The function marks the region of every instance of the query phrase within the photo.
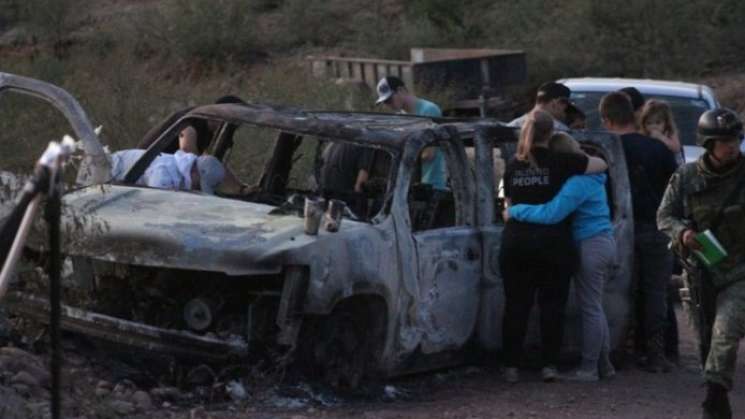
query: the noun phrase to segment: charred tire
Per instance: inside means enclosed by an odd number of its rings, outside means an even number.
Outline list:
[[[375,312],[379,318],[385,318],[384,311],[376,311],[373,305],[355,299],[339,304],[330,315],[306,320],[300,343],[298,361],[300,369],[334,387],[340,389],[356,389],[365,378],[375,378],[383,346],[385,333],[384,323],[374,317]]]

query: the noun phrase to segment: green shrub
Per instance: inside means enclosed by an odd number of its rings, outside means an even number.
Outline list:
[[[348,29],[345,24],[348,17],[343,6],[338,1],[328,0],[285,0],[281,11],[282,15],[279,26],[280,30],[277,37],[279,44],[289,46],[302,46],[306,45],[317,46],[335,46],[348,35]]]
[[[169,34],[176,54],[208,61],[231,59],[242,62],[248,56],[248,52],[255,46],[253,40],[253,32],[255,24],[255,17],[249,2],[238,0],[192,0],[188,2],[179,1],[171,3],[170,8]]]
[[[411,0],[406,3],[406,13],[408,22],[418,22],[427,21],[445,33],[451,33],[463,31],[465,24],[465,11],[469,4],[461,0]]]
[[[19,20],[21,15],[21,8],[22,4],[23,4],[21,0],[0,0],[0,32],[8,28]]]
[[[59,56],[63,55],[64,47],[64,41],[68,38],[70,33],[74,28],[72,23],[72,19],[75,9],[80,6],[77,0],[26,0],[23,4],[21,11],[22,17],[29,25],[35,36],[42,41],[50,42],[55,49],[55,53]]]

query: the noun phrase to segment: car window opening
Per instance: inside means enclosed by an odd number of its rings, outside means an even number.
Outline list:
[[[409,214],[414,232],[456,226],[459,218],[457,212],[458,206],[450,182],[446,160],[444,154],[445,147],[425,147],[419,153],[408,190],[408,200]],[[438,169],[441,173],[437,174]]]

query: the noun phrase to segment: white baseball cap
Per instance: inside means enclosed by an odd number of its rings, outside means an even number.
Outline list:
[[[377,105],[386,101],[392,97],[398,90],[400,88],[405,86],[402,80],[395,76],[388,76],[382,78],[377,85],[377,89],[378,97],[376,104]]]

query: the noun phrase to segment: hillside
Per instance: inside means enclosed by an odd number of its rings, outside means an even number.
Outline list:
[[[736,88],[742,85],[742,77],[733,71],[745,56],[745,27],[739,24],[745,16],[745,2],[726,0],[717,9],[700,0],[680,4],[672,0],[654,2],[632,1],[619,11],[614,2],[601,3],[585,0],[530,2],[457,0],[249,0],[0,0],[0,70],[27,75],[59,84],[79,98],[96,125],[104,125],[104,141],[115,149],[133,145],[155,121],[186,105],[210,102],[228,93],[256,101],[270,101],[318,109],[348,109],[350,89],[308,76],[302,57],[314,53],[369,57],[406,58],[410,47],[481,47],[521,49],[527,52],[530,82],[515,94],[528,103],[534,86],[551,78],[590,75],[673,79],[708,82],[715,87],[724,104],[743,110]],[[0,129],[21,144],[10,145],[13,157],[7,168],[22,167],[28,153],[41,147],[25,132],[19,106],[0,106],[0,117],[14,122],[0,122]],[[37,134],[46,141],[60,129],[42,125]],[[353,103],[356,109],[370,109],[371,103],[363,99]]]

